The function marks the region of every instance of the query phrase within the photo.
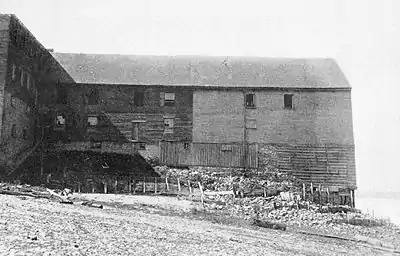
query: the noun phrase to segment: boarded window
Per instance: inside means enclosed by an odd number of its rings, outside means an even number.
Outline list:
[[[174,118],[164,118],[164,133],[173,133],[174,122]]]
[[[64,116],[60,115],[57,115],[56,120],[56,124],[59,126],[65,125],[65,120]]]
[[[136,91],[134,94],[134,106],[140,107],[144,105],[144,92],[142,91]]]
[[[257,127],[257,120],[253,119],[247,119],[246,122],[246,128],[249,129],[256,129]]]
[[[96,116],[89,116],[88,119],[88,126],[94,126],[98,125],[98,117]]]
[[[11,136],[15,138],[17,137],[17,133],[16,124],[13,124],[11,130]]]
[[[140,122],[134,122],[133,120],[132,125],[132,134],[131,139],[134,141],[138,141],[139,139],[139,134]]]
[[[245,97],[245,104],[246,108],[254,108],[256,107],[255,102],[255,94],[251,93],[250,94],[246,94]]]
[[[291,94],[284,94],[284,108],[287,109],[292,109],[293,107],[293,95]]]
[[[174,106],[175,104],[175,93],[165,93],[164,96],[164,105],[167,106]]]

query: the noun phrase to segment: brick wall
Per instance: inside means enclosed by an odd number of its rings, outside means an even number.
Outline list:
[[[322,92],[294,92],[272,91],[255,91],[256,105],[254,109],[246,109],[246,119],[255,121],[256,129],[247,129],[247,141],[261,143],[309,144],[343,144],[354,145],[352,118],[351,95],[349,91]],[[195,91],[194,96],[194,105],[193,109],[194,121],[193,137],[195,142],[241,142],[244,138],[243,134],[244,114],[244,96],[242,91]],[[284,109],[284,93],[293,94],[293,109]]]

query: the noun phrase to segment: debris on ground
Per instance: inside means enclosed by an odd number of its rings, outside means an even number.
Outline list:
[[[0,194],[12,195],[25,197],[42,198],[60,202],[61,203],[68,204],[72,204],[72,201],[53,190],[40,186],[33,186],[26,184],[23,185],[6,183],[0,183]]]

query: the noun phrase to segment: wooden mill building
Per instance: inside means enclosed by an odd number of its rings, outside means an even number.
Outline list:
[[[279,169],[294,171],[297,176],[308,182],[356,189],[355,163],[351,97],[351,87],[336,62],[331,59],[301,59],[246,57],[188,56],[162,56],[60,53],[45,49],[14,16],[2,15],[0,31],[0,86],[3,92],[1,133],[2,143],[11,138],[23,146],[2,154],[8,159],[21,150],[27,150],[34,144],[32,139],[25,139],[24,126],[36,135],[34,121],[46,123],[46,140],[56,152],[73,151],[85,151],[145,156],[152,155],[159,156],[164,164],[172,166],[205,166],[243,168],[258,168],[265,151],[274,151]],[[25,33],[30,40],[13,43],[13,28],[19,26],[18,33]],[[22,102],[19,111],[14,110],[13,99]],[[20,70],[31,79],[29,89],[25,82]],[[39,62],[39,67],[32,66],[30,59]],[[28,115],[24,111],[25,105],[30,107]],[[24,97],[31,90],[31,100]]]

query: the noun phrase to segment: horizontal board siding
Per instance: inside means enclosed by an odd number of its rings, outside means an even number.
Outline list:
[[[327,146],[305,145],[292,146],[284,145],[273,145],[278,157],[277,166],[284,170],[289,170],[298,178],[304,182],[325,185],[356,188],[356,178],[355,161],[354,146],[345,146],[333,145]]]

